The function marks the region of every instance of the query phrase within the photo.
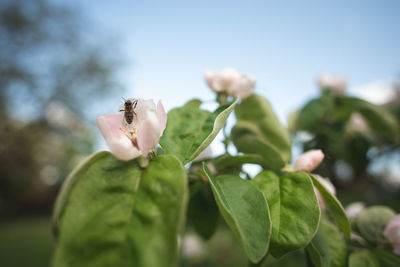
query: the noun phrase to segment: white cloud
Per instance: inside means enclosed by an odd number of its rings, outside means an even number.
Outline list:
[[[369,83],[351,88],[349,91],[356,96],[375,104],[384,104],[396,97],[396,93],[394,88],[391,82],[385,81],[375,81]]]

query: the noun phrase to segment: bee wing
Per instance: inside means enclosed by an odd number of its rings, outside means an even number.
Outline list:
[[[119,106],[118,112],[119,111],[120,112],[125,110],[125,102],[122,102]]]

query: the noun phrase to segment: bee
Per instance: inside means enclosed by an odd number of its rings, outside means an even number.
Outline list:
[[[124,116],[125,122],[129,125],[131,125],[133,121],[133,120],[136,116],[135,109],[137,105],[138,101],[137,99],[129,99],[124,101],[123,105],[122,103],[119,110],[121,113],[122,111],[124,112]]]

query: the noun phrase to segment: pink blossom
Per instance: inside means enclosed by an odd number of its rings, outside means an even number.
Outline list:
[[[355,220],[361,213],[365,208],[365,204],[362,202],[354,202],[350,204],[345,208],[345,212],[347,216],[350,220]]]
[[[342,76],[336,76],[336,77],[329,74],[324,73],[319,76],[318,80],[318,84],[321,90],[331,90],[333,94],[338,96],[340,95],[344,95],[345,90],[347,86],[347,81],[346,77]]]
[[[334,186],[331,182],[330,179],[321,177],[321,176],[314,174],[313,175],[324,187],[330,194],[335,195],[336,195],[336,190]],[[319,204],[321,209],[324,210],[326,209],[326,206],[320,193],[317,188],[314,187],[314,190],[316,194]]]
[[[392,218],[386,226],[384,232],[384,234],[388,240],[392,243],[394,249],[393,252],[398,255],[400,256],[400,215],[398,215],[393,218],[393,220]]]
[[[295,170],[299,171],[310,172],[314,170],[322,161],[324,159],[324,155],[322,151],[320,150],[310,150],[299,156],[296,160],[294,166]]]
[[[163,132],[166,126],[167,116],[161,101],[158,101],[157,108],[153,100],[138,99],[137,107],[134,110],[136,114],[131,124],[127,124],[122,113],[105,115],[97,117],[97,122],[99,129],[111,151],[118,159],[126,161],[136,158],[141,155],[146,155],[157,146],[159,139]]]
[[[206,82],[210,88],[214,91],[218,93],[224,92],[229,95],[239,98],[243,99],[247,97],[254,91],[255,85],[255,79],[247,77],[236,70],[232,68],[225,68],[219,71],[214,71],[207,69],[204,72]]]
[[[212,156],[213,152],[211,147],[209,144],[206,149],[201,152],[193,161],[201,161],[212,158]]]
[[[348,123],[347,126],[348,131],[353,132],[364,133],[368,131],[369,129],[369,128],[368,124],[363,115],[358,112],[353,112],[351,115]]]

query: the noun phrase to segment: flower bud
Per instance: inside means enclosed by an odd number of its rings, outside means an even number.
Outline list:
[[[394,253],[400,256],[400,215],[397,215],[391,220],[389,222],[386,226],[384,232],[384,234],[389,241],[390,241],[393,246],[394,250],[393,251]]]
[[[123,113],[106,115],[97,117],[97,122],[99,129],[111,151],[118,159],[126,161],[133,159],[142,155],[146,155],[155,148],[166,126],[167,115],[161,102],[158,102],[157,107],[152,100],[139,99],[134,110],[136,114],[131,124],[127,125],[124,119]]]
[[[206,251],[204,245],[202,241],[197,235],[191,234],[185,234],[185,235],[183,239],[183,243],[182,252],[184,257],[193,261],[197,261],[201,258],[204,257]]]
[[[354,202],[350,204],[345,208],[345,212],[348,218],[348,219],[353,220],[357,219],[358,217],[365,208],[365,204],[362,202]]]
[[[243,99],[249,96],[253,91],[255,87],[255,79],[250,78],[242,74],[236,70],[231,68],[225,68],[217,72],[207,69],[204,72],[205,79],[208,86],[214,91],[218,93],[225,93],[234,97]]]
[[[314,174],[312,175],[324,186],[327,191],[333,195],[336,195],[336,190],[334,186],[331,182],[330,179],[321,177],[321,176]],[[322,210],[326,210],[326,206],[320,193],[317,188],[314,187],[314,190],[316,194],[319,204]]]
[[[299,171],[310,172],[314,170],[322,161],[324,159],[324,155],[322,151],[320,150],[310,150],[299,156],[296,160],[294,166],[295,170]]]
[[[201,161],[212,158],[212,156],[213,152],[211,147],[209,144],[206,149],[201,152],[193,161],[195,162],[197,161]]]
[[[353,112],[350,117],[349,121],[347,125],[347,129],[349,132],[356,133],[356,132],[360,133],[364,133],[368,131],[369,129],[369,128],[368,124],[363,116],[358,112]]]
[[[338,76],[336,77],[325,73],[320,75],[318,79],[318,83],[320,90],[324,91],[325,90],[331,90],[333,94],[337,96],[344,95],[345,90],[347,86],[347,81],[346,77],[342,76]]]

